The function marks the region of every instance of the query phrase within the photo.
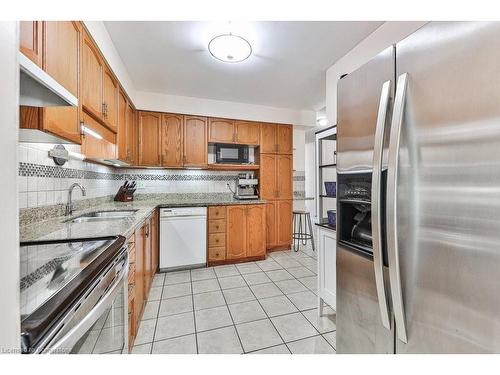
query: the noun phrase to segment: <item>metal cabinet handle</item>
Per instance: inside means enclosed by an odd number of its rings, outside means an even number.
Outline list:
[[[384,82],[381,91],[377,121],[374,144],[372,180],[372,193],[371,191],[372,203],[371,218],[372,224],[373,254],[375,277],[376,287],[382,323],[384,327],[390,330],[391,326],[389,315],[389,309],[386,289],[384,281],[382,247],[381,218],[380,201],[381,203],[381,193],[380,188],[381,184],[383,145],[386,121],[390,98],[391,88],[391,80]]]
[[[400,273],[398,244],[397,211],[397,191],[400,138],[408,80],[408,73],[404,73],[398,77],[395,97],[394,108],[391,126],[389,146],[387,193],[387,238],[389,269],[391,291],[397,334],[397,336],[402,342],[407,343],[407,334]]]

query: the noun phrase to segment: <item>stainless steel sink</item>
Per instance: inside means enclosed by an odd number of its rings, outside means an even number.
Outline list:
[[[70,218],[64,221],[65,222],[77,223],[90,222],[106,221],[113,220],[119,220],[127,218],[133,215],[137,210],[131,209],[129,210],[100,211],[90,212],[76,217]]]

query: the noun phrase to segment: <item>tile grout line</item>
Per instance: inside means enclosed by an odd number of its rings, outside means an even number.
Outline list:
[[[237,267],[236,268],[237,270],[249,289],[256,299],[257,302],[263,311],[267,318],[271,324],[282,341],[282,344],[286,344],[284,345],[286,346],[288,351],[292,354],[285,342],[285,341],[278,330],[265,310],[257,297],[253,291],[250,287],[250,286],[245,279]],[[258,350],[265,349],[266,348],[262,348]],[[256,265],[260,268],[258,264]],[[245,352],[245,354],[247,353],[249,352]],[[264,272],[266,271],[261,270]]]
[[[280,281],[296,280],[309,291],[316,295],[318,295],[299,280],[299,278],[292,274],[274,258],[270,256],[271,260],[279,265],[279,269],[265,271],[256,261],[248,264],[255,264],[260,271],[246,273],[242,273],[236,264],[232,265],[237,271],[237,275],[225,276],[219,276],[215,270],[214,266],[213,270],[219,289],[214,291],[207,291],[200,293],[194,294],[192,272],[189,271],[191,293],[183,297],[190,295],[192,300],[193,307],[192,309],[195,327],[195,337],[198,354],[199,352],[197,337],[198,331],[196,325],[196,311],[201,311],[211,308],[206,308],[195,310],[194,301],[194,296],[207,293],[220,292],[222,295],[225,305],[224,305],[228,311],[231,319],[232,325],[210,329],[200,332],[207,332],[223,328],[234,327],[241,347],[245,354],[274,347],[279,346],[284,344],[289,352],[291,352],[287,344],[272,321],[271,318],[265,310],[244,276],[245,275],[253,274],[262,272],[270,279],[268,281],[251,285],[273,284],[298,311],[291,313],[287,313],[274,316],[272,318],[293,314],[300,312],[303,317],[315,330],[318,334],[290,341],[288,343],[294,342],[314,337],[321,336],[336,352],[335,348],[323,335],[334,332],[337,330],[329,331],[322,333],[310,322],[304,314],[304,312],[316,309],[316,307],[302,311],[290,299],[276,283]],[[269,320],[283,343],[246,352],[244,348],[229,306],[243,302],[237,302],[229,305],[223,291],[247,287],[265,314],[266,318],[253,320],[247,323],[258,321]],[[156,319],[155,330],[153,334],[153,339],[150,351],[151,353],[156,336],[156,331],[158,323],[160,307],[163,301],[174,298],[179,298],[183,296],[179,296],[168,298],[164,298],[164,288],[167,286],[182,284],[184,282],[170,284],[166,284],[166,273],[165,275],[160,295],[159,304]],[[237,276],[242,278],[245,284],[244,286],[237,286],[223,289],[220,282],[220,279]],[[278,280],[273,281],[266,272],[278,271],[280,270],[285,271],[293,278],[290,279]],[[284,259],[291,258],[301,265],[290,268],[302,267],[313,273],[313,275],[303,277],[317,277],[317,274],[288,254],[283,254]],[[191,335],[191,334],[182,335],[168,338],[162,340],[158,340],[158,342]],[[305,257],[300,257],[305,259],[318,260],[301,251]],[[171,314],[165,316],[175,316],[183,313]],[[196,281],[207,281],[212,278],[202,279]],[[303,293],[301,291],[290,294]],[[265,297],[269,299],[274,297]]]
[[[235,331],[243,353],[244,355],[245,351],[245,350],[242,343],[238,330],[236,329],[236,325],[230,309],[220,283],[219,278],[217,274],[214,269],[215,276],[216,274],[216,279],[218,284],[221,289],[220,290],[223,297],[224,301],[226,304],[225,306],[229,313],[231,320],[233,324],[234,330]],[[239,271],[236,266],[237,271],[239,272]]]
[[[194,331],[196,350],[196,354],[199,354],[199,350],[197,333],[196,316],[194,300],[194,296],[193,283],[191,270],[189,270],[189,274],[191,290],[192,311],[193,313],[194,327],[195,333]]]

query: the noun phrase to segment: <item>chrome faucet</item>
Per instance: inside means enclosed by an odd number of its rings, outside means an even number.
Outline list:
[[[66,214],[67,216],[72,215],[72,214],[74,210],[74,204],[72,201],[72,194],[73,190],[75,187],[79,187],[81,191],[83,196],[86,196],[86,189],[82,185],[78,183],[73,183],[70,187],[68,191],[68,202],[66,206]]]

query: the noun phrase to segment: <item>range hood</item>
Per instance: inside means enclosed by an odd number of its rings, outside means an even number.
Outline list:
[[[60,84],[23,54],[19,51],[20,81],[20,97],[19,103],[23,106],[41,107],[58,106],[78,106],[78,98],[73,95]]]

